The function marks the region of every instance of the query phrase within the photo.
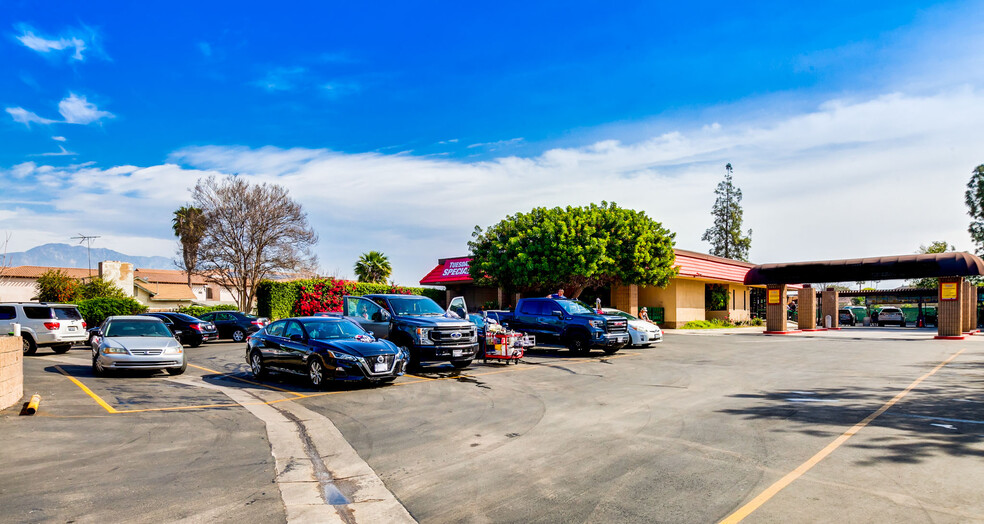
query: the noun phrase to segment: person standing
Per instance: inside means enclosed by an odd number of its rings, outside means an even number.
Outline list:
[[[564,293],[564,289],[563,288],[559,288],[557,292],[557,293],[549,295],[548,294],[548,298],[559,299],[565,299]]]

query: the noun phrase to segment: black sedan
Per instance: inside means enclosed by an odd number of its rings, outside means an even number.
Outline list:
[[[409,359],[409,353],[388,340],[377,340],[357,324],[341,317],[300,317],[275,321],[247,339],[247,361],[255,377],[261,378],[271,371],[275,371],[306,375],[314,387],[321,388],[330,380],[353,381],[366,381],[376,383],[391,382],[404,373]]]
[[[267,319],[254,316],[237,311],[216,311],[200,315],[201,319],[212,323],[216,326],[220,338],[230,338],[236,342],[241,342],[245,340],[247,336],[260,330],[266,325]]]
[[[144,313],[140,316],[148,316],[157,318],[163,321],[178,340],[184,345],[188,345],[192,347],[197,347],[210,340],[216,340],[218,337],[216,326],[211,323],[189,315],[180,313],[162,312]]]

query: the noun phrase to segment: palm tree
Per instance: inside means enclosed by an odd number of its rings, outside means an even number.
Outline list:
[[[191,286],[191,276],[197,267],[199,247],[206,228],[206,220],[202,209],[192,206],[183,206],[173,213],[172,228],[182,247],[182,258],[184,269],[187,275],[188,285]]]
[[[354,266],[354,270],[360,282],[385,283],[387,278],[391,275],[392,269],[387,257],[381,253],[376,251],[370,251],[370,252],[362,254]]]

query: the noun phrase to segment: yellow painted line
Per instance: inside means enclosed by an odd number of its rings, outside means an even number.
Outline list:
[[[119,412],[81,382],[62,369],[59,365],[53,366],[62,374],[74,383],[108,412],[111,413],[117,413]]]
[[[733,524],[739,522],[756,510],[786,487],[811,469],[853,436],[893,406],[921,383],[959,356],[966,348],[955,353],[931,370],[920,377],[874,412],[848,430],[794,470],[776,482],[749,502],[722,520],[719,524]]]
[[[304,394],[281,388],[257,382],[242,378],[226,373],[191,364],[187,364],[190,366],[207,372],[213,373],[230,378],[231,379],[259,386],[273,390],[292,394],[300,397],[304,397]]]

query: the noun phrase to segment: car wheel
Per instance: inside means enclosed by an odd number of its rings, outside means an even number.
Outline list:
[[[313,358],[309,361],[308,368],[308,377],[313,387],[320,389],[324,387],[326,381],[325,378],[325,367],[319,358]]]
[[[568,338],[567,346],[571,352],[577,355],[586,355],[590,353],[590,343],[587,335],[583,333],[573,333]]]
[[[187,360],[184,360],[180,368],[167,368],[166,371],[168,374],[174,376],[183,374],[187,369]]]
[[[241,329],[237,329],[232,333],[232,337],[233,341],[237,342],[241,342],[245,340],[246,336],[245,332]]]
[[[108,376],[110,371],[106,369],[98,362],[98,357],[94,355],[92,361],[92,374],[97,377]]]
[[[256,350],[250,352],[249,363],[252,374],[257,378],[265,377],[268,373],[263,362],[262,356],[260,352]]]
[[[32,355],[36,353],[38,348],[35,342],[31,336],[27,334],[22,334],[23,355]]]
[[[71,342],[67,344],[61,344],[52,346],[53,351],[58,354],[62,354],[68,352],[72,346]]]
[[[455,361],[451,361],[452,366],[456,369],[462,369],[467,367],[471,364],[473,360],[469,359],[470,360]]]

